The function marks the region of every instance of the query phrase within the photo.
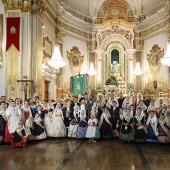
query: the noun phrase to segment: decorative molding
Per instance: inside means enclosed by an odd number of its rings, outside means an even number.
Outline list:
[[[156,25],[155,25],[152,27],[144,31],[142,31],[142,35],[140,36],[145,37],[146,37],[154,33],[163,28],[165,28],[165,27],[167,23],[167,21],[164,21],[160,23]]]
[[[45,12],[45,8],[43,0],[40,0],[35,2],[33,1],[32,3],[32,0],[23,1],[19,0],[2,0],[3,3],[5,8],[5,13],[7,13],[9,9],[10,10],[19,10],[23,12],[34,14],[38,14],[41,18],[43,15],[44,10]]]
[[[99,45],[103,44],[102,43],[107,37],[115,35],[119,35],[123,37],[129,42],[129,44],[133,43],[132,40],[133,40],[133,36],[132,31],[121,28],[119,25],[112,25],[109,29],[102,31],[98,34],[98,37],[97,37],[99,41]]]
[[[3,14],[0,14],[0,70],[2,68],[3,64],[3,55],[2,48],[3,34]]]
[[[102,24],[104,22],[108,20],[115,19],[119,19],[124,20],[128,22],[134,22],[134,17],[133,12],[130,7],[128,3],[124,0],[108,0],[104,2],[101,7],[100,11],[99,11],[95,22],[97,23],[95,24]]]
[[[52,56],[52,41],[50,41],[48,35],[47,37],[43,37],[43,52],[45,56],[51,58]]]
[[[92,42],[87,42],[87,51],[92,52],[94,52],[96,48],[97,44],[97,42],[95,41],[90,41]]]
[[[79,36],[80,37],[87,39],[90,39],[91,35],[91,34],[85,32],[74,27],[68,25],[64,23],[63,24],[63,28],[67,31],[71,32]]]
[[[66,32],[64,28],[61,28],[57,30],[57,35],[56,33],[57,37],[56,35],[57,42],[60,44],[63,44],[64,37],[66,36]]]
[[[74,75],[80,73],[82,65],[84,61],[84,57],[79,50],[78,47],[74,46],[73,47],[70,51],[69,53],[67,50],[67,58],[69,62],[69,67],[73,75],[74,73]]]
[[[137,51],[141,51],[144,50],[144,40],[138,39],[140,40],[135,40],[134,42],[134,46]]]
[[[163,57],[164,53],[164,49],[161,50],[161,49],[156,43],[152,48],[150,52],[150,54],[147,54],[147,58],[149,65],[149,67],[152,73],[152,74],[156,75],[154,74],[158,74],[158,71],[159,73],[161,67],[161,63],[160,59]]]

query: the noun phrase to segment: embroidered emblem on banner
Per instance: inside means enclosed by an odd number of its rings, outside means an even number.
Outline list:
[[[15,34],[16,32],[16,28],[15,27],[11,27],[10,30],[10,34]]]
[[[78,80],[77,86],[76,84],[77,90],[81,90],[80,83]]]

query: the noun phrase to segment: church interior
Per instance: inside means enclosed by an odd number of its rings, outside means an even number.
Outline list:
[[[96,168],[100,170],[107,169],[124,170],[170,170],[170,45],[170,0],[0,0],[0,119],[0,170],[40,169],[89,170]]]

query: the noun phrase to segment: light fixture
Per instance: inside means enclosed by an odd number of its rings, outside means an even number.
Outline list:
[[[52,58],[50,60],[49,59],[47,63],[52,67],[57,69],[62,67],[66,65],[66,63],[63,59],[61,55],[59,47],[61,47],[59,45],[55,44],[54,46],[53,55],[52,53]]]
[[[164,65],[170,66],[170,42],[168,42],[167,45],[167,49],[165,54],[163,58],[161,58],[161,63]]]
[[[97,73],[95,69],[94,68],[94,64],[92,63],[90,63],[90,67],[88,73],[90,76],[93,76]]]
[[[45,28],[45,26],[42,22],[42,28]]]
[[[133,74],[135,74],[137,76],[141,75],[142,73],[143,75],[143,72],[140,67],[140,63],[138,61],[136,64],[136,67],[134,71],[133,70]]]

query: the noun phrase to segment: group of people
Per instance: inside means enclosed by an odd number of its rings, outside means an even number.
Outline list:
[[[1,96],[0,103],[0,143],[11,143],[12,146],[17,147],[24,147],[28,141],[45,139],[49,137],[61,138],[65,137],[81,139],[88,138],[90,142],[96,142],[96,139],[103,138],[119,138],[128,142],[132,141],[141,142],[159,142],[161,143],[170,142],[170,126],[169,122],[170,118],[170,99],[165,105],[163,98],[159,98],[157,103],[149,96],[145,101],[142,94],[138,92],[136,99],[133,99],[129,96],[124,97],[122,93],[120,93],[118,98],[115,98],[114,93],[111,93],[109,98],[106,101],[101,94],[96,99],[93,94],[89,96],[86,92],[78,101],[78,96],[74,96],[70,99],[57,99],[57,101],[50,100],[41,102],[37,95],[34,102],[33,99],[23,100],[17,98],[14,100],[10,99],[8,104],[5,96]]]

